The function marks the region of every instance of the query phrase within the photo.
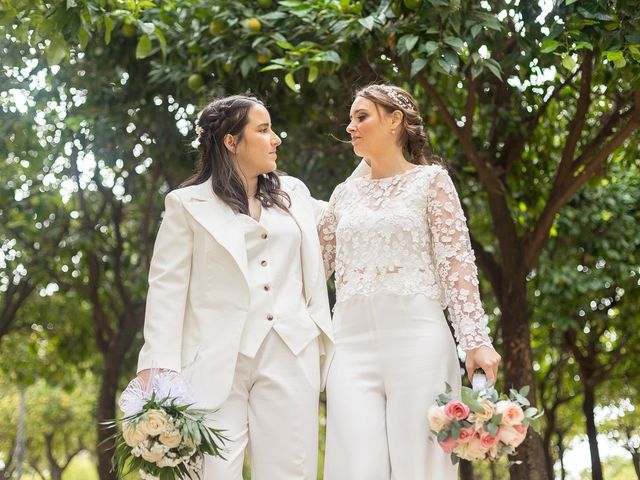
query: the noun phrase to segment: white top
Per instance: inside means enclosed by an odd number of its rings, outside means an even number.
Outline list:
[[[484,345],[492,345],[488,335],[487,320],[480,300],[476,267],[465,218],[457,193],[446,170],[439,165],[423,165],[388,178],[371,179],[370,175],[350,179],[336,187],[319,226],[320,237],[327,276],[335,269],[337,302],[343,302],[356,295],[373,295],[379,292],[387,292],[401,295],[422,294],[441,303],[443,308],[448,307],[456,338],[464,351]]]
[[[249,312],[241,336],[239,352],[250,357],[254,357],[271,328],[275,330],[295,356],[312,340],[319,335],[319,330],[309,315],[304,298],[301,259],[301,231],[295,220],[286,212],[277,207],[262,208],[259,222],[249,216],[240,214],[237,216],[244,231],[247,253],[250,300]]]

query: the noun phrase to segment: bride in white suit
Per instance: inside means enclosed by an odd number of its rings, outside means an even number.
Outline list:
[[[211,410],[210,422],[227,436],[226,461],[211,457],[205,458],[203,478],[207,480],[241,480],[244,451],[248,446],[253,480],[315,479],[317,470],[318,430],[318,397],[324,380],[323,367],[333,350],[330,315],[321,253],[315,225],[320,212],[304,184],[295,178],[276,175],[276,150],[281,141],[272,129],[269,112],[256,97],[232,96],[212,101],[199,115],[196,129],[199,140],[199,166],[196,174],[166,197],[164,217],[156,240],[150,270],[144,330],[144,344],[139,356],[138,374],[146,379],[152,367],[180,372],[192,383],[198,407]]]

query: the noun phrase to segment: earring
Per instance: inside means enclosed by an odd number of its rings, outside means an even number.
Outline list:
[[[395,129],[392,129],[391,134],[394,135],[395,135]]]

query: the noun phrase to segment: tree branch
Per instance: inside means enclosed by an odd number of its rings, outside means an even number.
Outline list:
[[[572,169],[573,175],[567,177],[561,185],[556,182],[552,188],[545,206],[534,228],[525,235],[525,242],[527,246],[525,254],[525,262],[528,272],[534,267],[546,243],[549,231],[553,223],[555,216],[560,210],[580,188],[586,182],[595,175],[609,156],[629,138],[633,135],[640,126],[640,89],[634,92],[634,105],[627,113],[617,116],[613,114],[610,121],[603,127],[603,131],[612,131],[617,122],[613,119],[621,120],[630,117],[626,124],[606,142],[603,146],[597,145],[592,141],[585,147],[584,151],[574,162]],[[601,139],[603,135],[598,134],[595,139]]]

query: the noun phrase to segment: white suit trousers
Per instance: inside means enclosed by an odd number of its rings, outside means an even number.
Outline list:
[[[230,395],[220,409],[209,416],[209,423],[212,427],[225,430],[224,434],[231,440],[225,443],[226,460],[205,456],[203,480],[241,480],[245,448],[248,447],[253,480],[313,480],[317,479],[318,417],[320,379],[318,339],[314,339],[297,357],[293,354],[275,331],[271,330],[254,358],[239,354],[232,387]]]
[[[328,375],[327,386],[327,432],[324,480],[456,480],[457,469],[431,436],[427,416],[428,408],[445,389],[445,381],[459,391],[461,384],[460,370],[454,341],[439,303],[421,295],[404,296],[384,293],[373,296],[357,296],[336,305],[334,317],[335,352]]]

